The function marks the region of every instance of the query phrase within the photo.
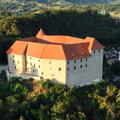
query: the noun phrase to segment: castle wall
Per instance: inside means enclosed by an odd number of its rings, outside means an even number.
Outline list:
[[[67,63],[67,70],[68,68],[67,75],[67,85],[71,87],[75,85],[77,86],[81,86],[87,84],[89,84],[95,81],[102,80],[102,76],[103,60],[103,49],[101,49],[99,53],[99,50],[96,50],[94,54],[94,52],[92,52],[92,55],[86,59],[87,58],[81,59],[77,59],[76,62],[74,60],[70,60],[69,63],[68,65]]]

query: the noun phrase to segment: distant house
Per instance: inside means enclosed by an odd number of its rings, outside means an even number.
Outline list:
[[[68,85],[70,87],[75,86],[73,85],[79,86],[92,83],[92,82],[102,80],[103,58],[103,50],[104,46],[99,43],[96,39],[91,37],[87,37],[84,39],[61,35],[45,35],[43,31],[41,30],[40,30],[35,37],[30,37],[20,40],[16,40],[14,44],[9,48],[7,52],[8,58],[8,65],[7,74],[8,78],[12,77],[13,76],[21,76],[25,78],[32,78],[30,77],[37,79],[43,78],[44,79],[48,79],[59,82],[60,83]]]

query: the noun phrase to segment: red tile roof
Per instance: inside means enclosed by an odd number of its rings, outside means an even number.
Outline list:
[[[36,57],[44,59],[56,59],[60,60],[69,59],[77,59],[87,57],[91,55],[91,52],[92,50],[101,49],[105,47],[99,43],[99,42],[95,40],[96,39],[91,37],[87,37],[84,39],[67,36],[59,35],[45,35],[41,29],[36,36],[37,37],[30,37],[23,39],[20,41],[16,41],[7,52],[9,55],[9,53],[14,54],[25,54],[27,55]]]
[[[15,41],[13,45],[8,49],[7,53],[10,54],[8,53],[17,54],[24,54],[27,46],[27,42],[23,41]]]

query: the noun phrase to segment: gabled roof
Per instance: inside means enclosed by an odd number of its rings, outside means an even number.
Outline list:
[[[10,54],[10,53],[15,54],[25,54],[25,53],[27,46],[27,42],[23,41],[15,41],[13,45],[8,49],[7,53]]]
[[[96,42],[95,38],[89,37],[84,38],[86,39],[77,38],[68,36],[60,35],[45,35],[43,31],[41,29],[36,36],[37,37],[30,37],[23,39],[20,41],[16,41],[7,52],[9,54],[25,54],[31,56],[37,57],[43,59],[56,59],[60,60],[69,59],[77,59],[87,57],[91,55],[91,52],[92,50],[101,49],[105,47],[97,41]]]
[[[84,58],[90,56],[90,53],[88,49],[89,43],[79,43],[77,44],[63,45],[64,52],[67,59],[75,59]]]

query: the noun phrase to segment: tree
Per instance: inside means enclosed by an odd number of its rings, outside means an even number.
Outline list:
[[[119,73],[120,69],[120,61],[116,61],[116,62],[112,64],[111,69],[115,75],[119,75],[120,77],[120,71]]]

